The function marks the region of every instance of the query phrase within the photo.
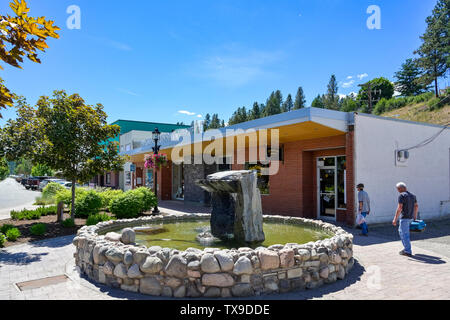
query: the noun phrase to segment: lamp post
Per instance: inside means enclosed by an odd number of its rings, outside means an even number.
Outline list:
[[[155,145],[153,148],[153,152],[155,155],[159,153],[160,145],[158,145],[158,141],[160,140],[160,136],[161,134],[157,127],[152,133],[152,139],[154,140],[155,144]],[[157,188],[157,171],[158,169],[155,165],[154,189],[155,195],[158,199]],[[159,214],[160,212],[158,208],[158,205],[156,205],[153,211],[153,214]]]

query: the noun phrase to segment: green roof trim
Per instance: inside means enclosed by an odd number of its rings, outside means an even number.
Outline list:
[[[113,125],[117,125],[121,127],[121,135],[127,133],[131,131],[147,131],[151,132],[158,128],[160,132],[171,132],[178,129],[182,129],[189,128],[189,125],[182,125],[162,123],[152,122],[148,122],[129,120],[118,120],[110,124]]]
[[[182,125],[162,123],[152,122],[148,122],[129,120],[118,120],[110,124],[113,125],[118,125],[121,129],[120,135],[114,138],[109,139],[105,142],[100,144],[106,144],[110,142],[115,141],[119,142],[119,136],[127,133],[133,131],[146,131],[153,132],[157,127],[160,132],[171,132],[178,129],[182,129],[189,128],[189,125]]]

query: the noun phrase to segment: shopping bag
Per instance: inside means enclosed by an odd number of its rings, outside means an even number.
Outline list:
[[[366,222],[364,216],[360,213],[358,213],[356,220],[356,224],[359,225],[360,225]]]

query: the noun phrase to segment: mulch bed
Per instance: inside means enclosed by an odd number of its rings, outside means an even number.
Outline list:
[[[19,229],[21,236],[14,242],[7,241],[4,243],[4,247],[8,247],[24,243],[48,239],[76,234],[78,230],[86,224],[86,219],[75,219],[75,227],[71,228],[64,228],[61,223],[57,222],[57,215],[51,215],[49,216],[44,216],[37,220],[25,220],[19,221],[10,219],[0,220],[0,226],[6,224],[10,224]],[[47,230],[45,234],[41,236],[36,236],[30,233],[30,227],[38,223],[42,223],[47,225]],[[71,217],[67,214],[65,214],[65,219]]]

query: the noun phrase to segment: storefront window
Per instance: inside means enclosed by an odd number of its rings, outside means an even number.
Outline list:
[[[246,163],[245,168],[247,170],[256,170],[258,173],[258,179],[257,183],[260,190],[261,194],[266,195],[270,194],[270,185],[269,176],[267,175],[262,175],[261,173],[261,169],[264,168],[269,168],[269,164],[265,165],[260,163],[254,164]]]

